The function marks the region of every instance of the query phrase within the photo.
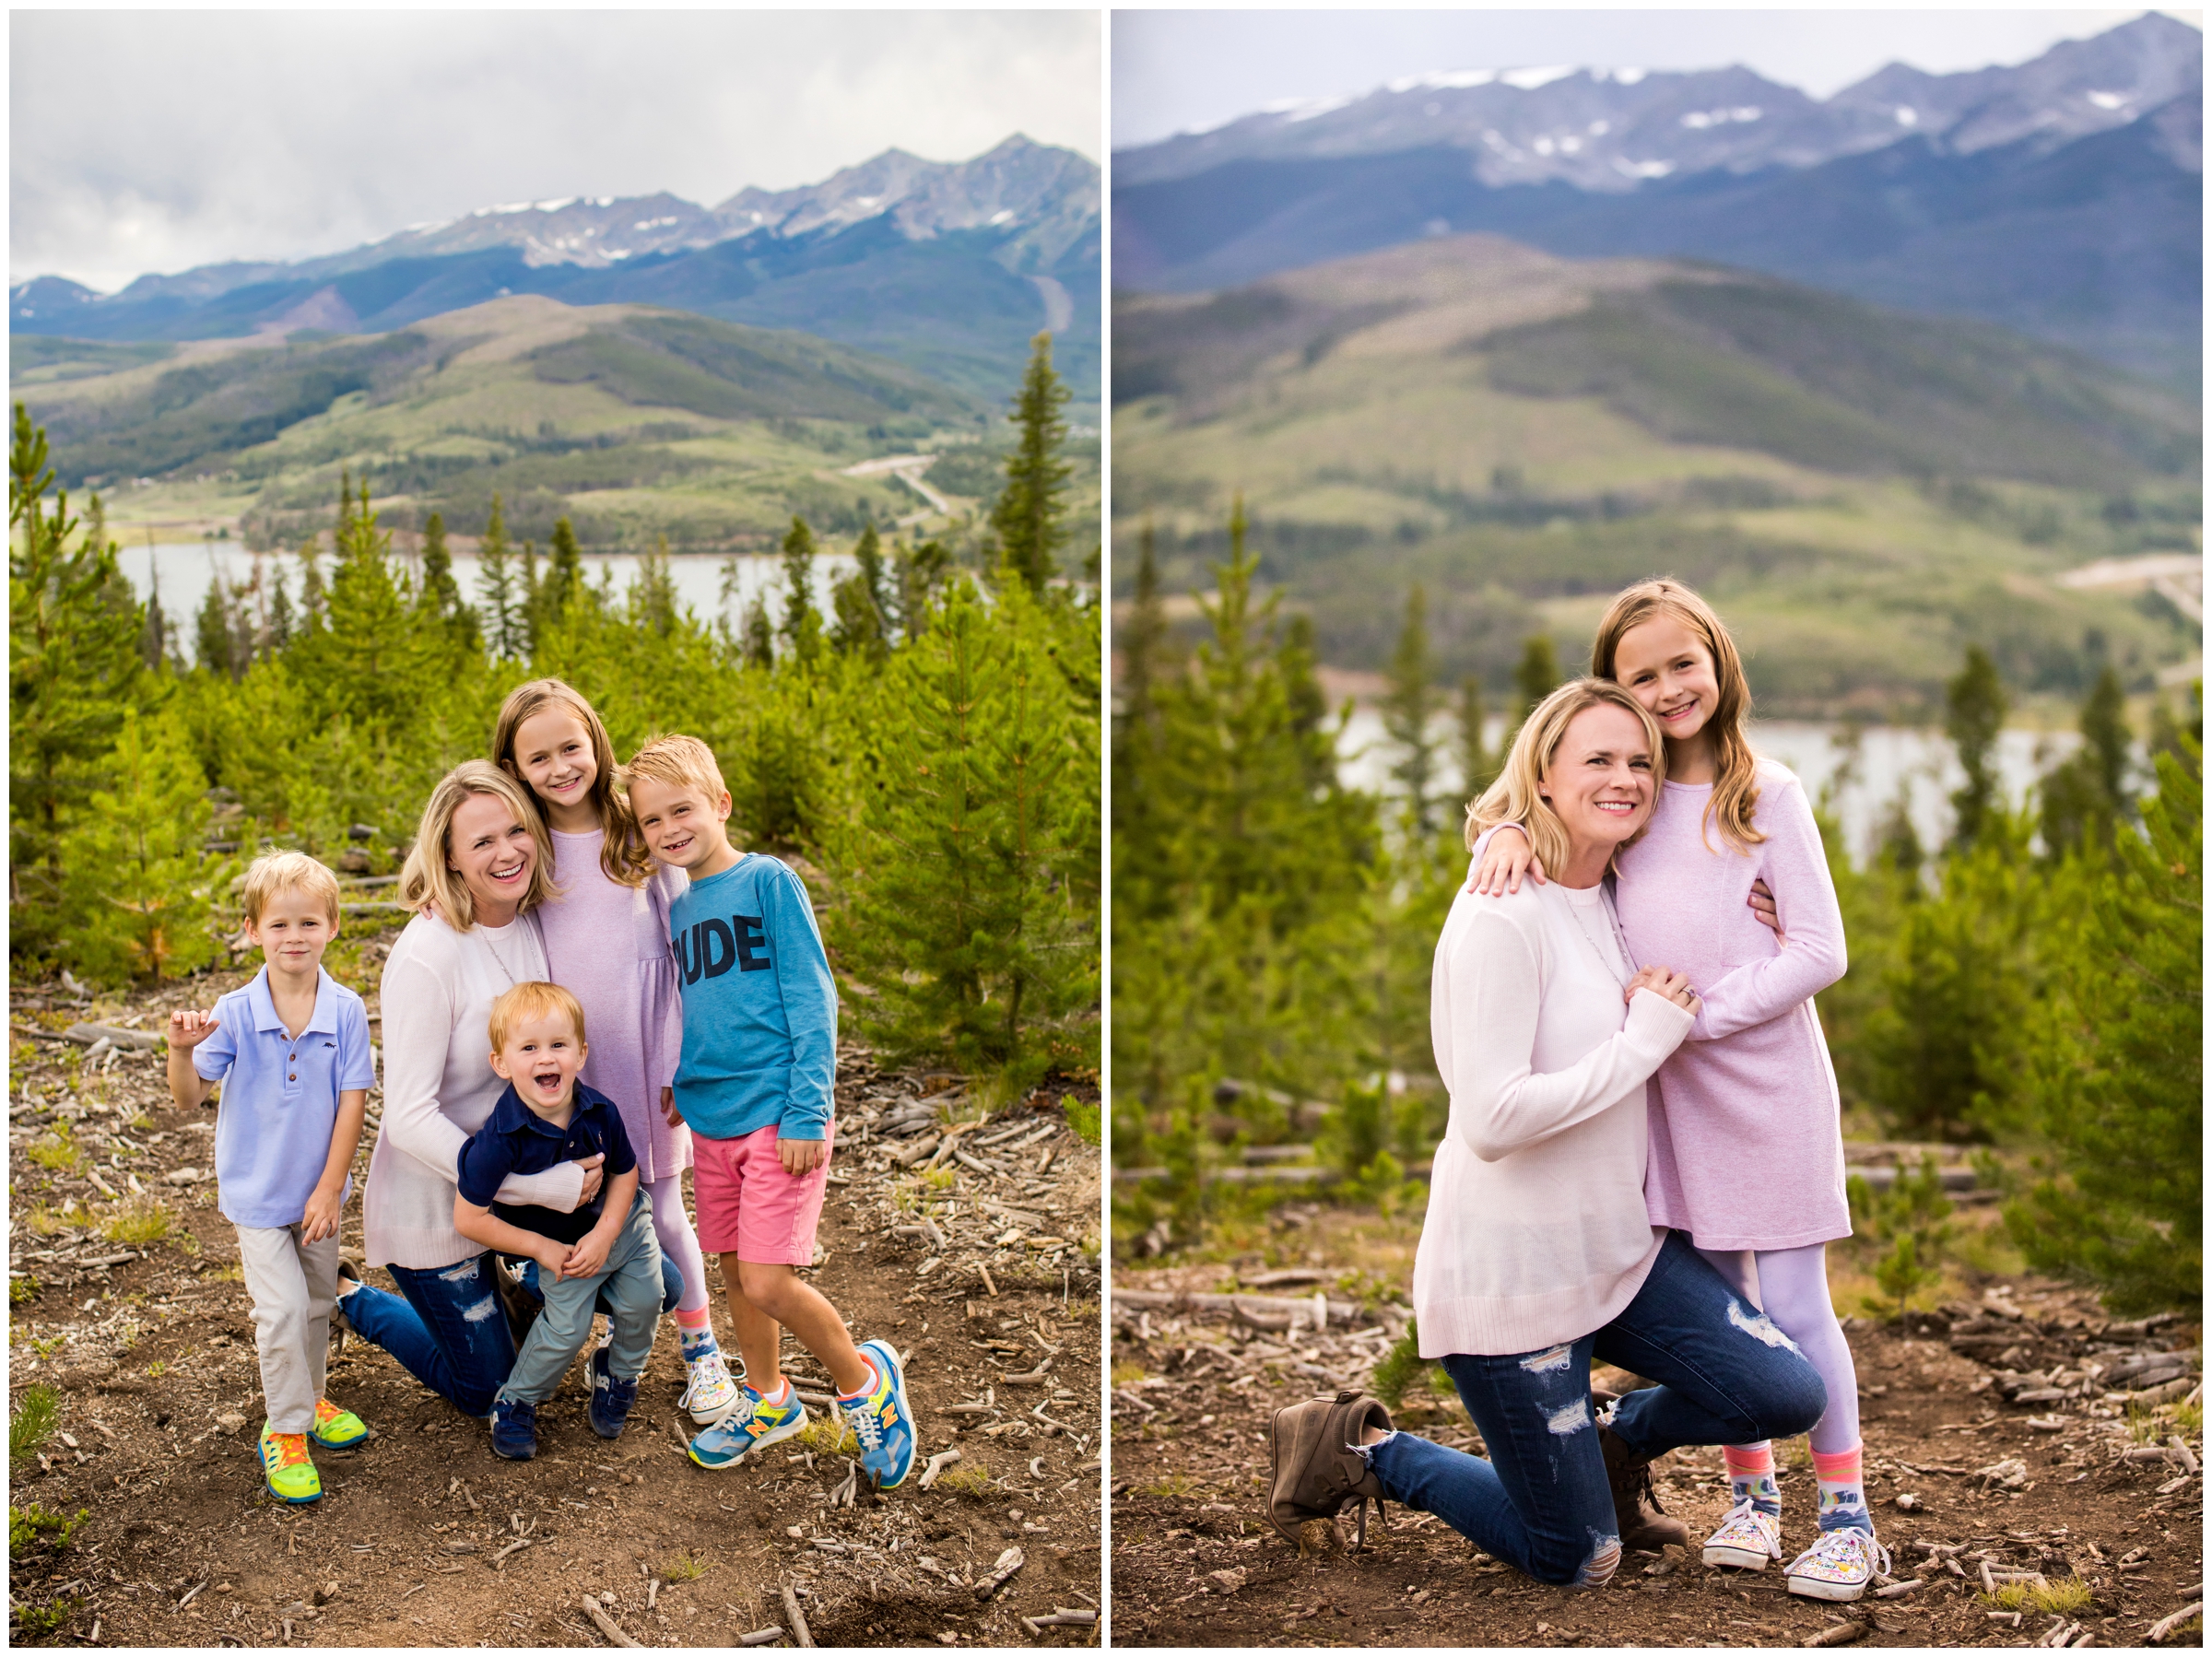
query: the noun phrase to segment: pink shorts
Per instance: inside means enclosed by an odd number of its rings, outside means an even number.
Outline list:
[[[693,1131],[693,1181],[699,1245],[706,1254],[735,1253],[742,1262],[759,1264],[812,1265],[830,1157],[802,1177],[787,1173],[779,1158],[777,1127],[769,1126],[735,1139],[715,1139]],[[834,1124],[826,1131],[826,1151],[834,1148]]]

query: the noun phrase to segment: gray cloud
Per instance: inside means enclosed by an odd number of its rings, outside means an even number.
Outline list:
[[[665,191],[711,204],[748,184],[777,188],[808,182],[894,146],[934,159],[966,159],[1015,132],[1100,158],[1100,18],[1091,12],[16,12],[10,17],[10,281],[58,273],[109,291],[138,275],[231,259],[291,259],[330,252],[498,202]]]
[[[1276,101],[1363,91],[1403,75],[1453,69],[1563,65],[1688,70],[1740,65],[1822,98],[1895,60],[1937,74],[2028,61],[2063,39],[2092,37],[2141,14],[2132,10],[1584,10],[1561,7],[1550,10],[1318,11],[1117,11],[1112,36],[1112,144],[1121,149],[1225,122]],[[2176,12],[2199,28],[2201,14]]]

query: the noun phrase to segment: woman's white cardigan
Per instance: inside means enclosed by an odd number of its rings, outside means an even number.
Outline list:
[[[417,915],[392,947],[382,973],[380,997],[383,1047],[383,1112],[362,1198],[366,1263],[429,1270],[458,1263],[484,1252],[452,1227],[459,1150],[489,1116],[506,1085],[490,1068],[489,1015],[495,1000],[514,983],[550,977],[536,927],[525,918],[500,928],[478,925],[463,934],[435,917]],[[572,1211],[580,1201],[583,1173],[570,1161],[538,1175],[510,1175],[497,1193],[500,1201]]]
[[[1628,962],[1606,892],[1531,884],[1504,898],[1458,893],[1435,951],[1431,1004],[1434,1060],[1451,1095],[1449,1130],[1436,1155],[1428,1212],[1417,1255],[1413,1292],[1422,1356],[1512,1355],[1546,1349],[1593,1333],[1620,1312],[1641,1287],[1665,1234],[1650,1224],[1643,1196],[1647,1144],[1646,1082],[1691,1028],[1693,1015],[1648,989],[1623,1004]]]

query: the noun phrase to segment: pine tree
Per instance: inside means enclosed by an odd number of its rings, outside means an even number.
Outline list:
[[[648,629],[658,636],[666,637],[676,626],[679,611],[678,596],[669,563],[669,546],[665,534],[657,536],[654,547],[642,556],[628,598],[631,625]]]
[[[1970,645],[1960,674],[1947,684],[1946,730],[1955,747],[1966,781],[1951,797],[1955,819],[1951,844],[1958,849],[1971,848],[1980,840],[1993,813],[2001,807],[2000,783],[1993,755],[2007,711],[2006,697],[1994,661],[1980,645]]]
[[[218,573],[212,577],[196,622],[196,664],[201,670],[236,679],[242,671],[242,665],[234,660],[236,627],[234,606],[221,574]]]
[[[831,594],[834,618],[830,632],[830,645],[837,652],[880,660],[888,649],[886,620],[877,605],[865,573],[855,570],[834,583]]]
[[[856,1022],[882,1050],[902,1061],[944,1058],[971,1072],[995,1076],[1015,1098],[1053,1068],[1095,1064],[1098,940],[1071,899],[1069,865],[1083,838],[1082,813],[1096,817],[1096,791],[1076,770],[1065,686],[1042,647],[1042,628],[1025,587],[1009,588],[992,610],[963,582],[955,584],[921,640],[894,657],[885,689],[877,790],[841,850],[841,888],[852,914],[867,922],[841,934],[841,958],[871,995],[852,1002]]]
[[[893,558],[896,586],[897,627],[901,639],[912,642],[926,627],[935,591],[951,566],[951,554],[942,543],[933,538],[911,547],[896,547]]]
[[[45,504],[53,481],[45,436],[18,403],[10,458],[9,763],[11,952],[33,956],[52,946],[65,918],[65,841],[67,824],[106,778],[109,756],[125,712],[140,697],[145,668],[140,641],[146,621],[118,565],[115,546],[103,539],[66,550],[76,527],[63,492]]]
[[[169,658],[172,649],[173,628],[161,605],[158,573],[157,570],[151,573],[148,600],[145,607],[145,622],[141,631],[141,652],[144,664],[150,670],[159,670]]]
[[[542,604],[542,615],[548,623],[558,623],[568,615],[571,607],[587,600],[588,589],[583,577],[580,548],[571,520],[564,515],[557,521],[551,539],[549,565]]]
[[[2197,1306],[2202,1295],[2203,912],[2202,789],[2194,743],[2185,755],[2158,757],[2158,793],[2142,804],[2143,832],[2118,834],[2110,853],[2070,860],[2042,943],[2053,993],[2030,1040],[2030,1116],[2042,1139],[2041,1177],[2006,1210],[2007,1226],[2036,1269],[2095,1284],[2123,1314]]]
[[[1479,796],[1496,778],[1501,757],[1493,756],[1486,746],[1484,729],[1485,715],[1480,677],[1473,674],[1462,678],[1456,718],[1461,793],[1469,803]]]
[[[301,545],[297,555],[301,567],[301,593],[300,632],[310,636],[322,628],[326,618],[327,593],[321,567],[319,540],[312,537]]]
[[[384,733],[406,723],[429,695],[433,678],[432,661],[389,562],[390,535],[379,530],[363,484],[357,506],[350,503],[341,516],[324,628],[294,647],[288,664],[320,719],[345,719]]]
[[[270,642],[273,651],[279,655],[288,648],[295,630],[294,612],[286,587],[283,570],[278,567],[274,575],[272,594],[269,610],[270,621]]]
[[[1053,369],[1051,333],[1042,331],[1033,337],[1030,361],[1010,417],[1019,431],[1016,445],[1006,464],[1006,483],[991,511],[991,526],[999,543],[1001,568],[1019,577],[1033,593],[1041,593],[1058,569],[1058,553],[1066,541],[1065,499],[1072,467],[1063,455],[1067,429],[1062,412],[1071,394]]]
[[[891,601],[887,586],[887,563],[877,527],[872,521],[865,525],[855,545],[854,555],[857,570],[867,596],[877,616],[888,629],[892,614]]]
[[[2130,814],[2133,806],[2126,789],[2130,733],[2125,719],[2125,698],[2116,673],[2108,664],[2100,673],[2082,708],[2079,724],[2084,745],[2041,779],[2042,834],[2046,854],[2055,858],[2088,844],[2110,848],[2116,826]]]
[[[128,976],[160,980],[207,963],[217,951],[208,925],[212,870],[205,865],[203,841],[212,813],[206,784],[175,711],[148,714],[126,709],[109,765],[112,787],[93,795],[71,835],[70,871],[80,921],[66,934],[67,952],[80,970],[97,981],[114,982]]]
[[[812,580],[816,546],[812,531],[804,519],[794,516],[782,545],[785,594],[785,609],[781,632],[791,647],[792,657],[803,665],[811,665],[818,656],[821,638],[821,616],[814,602]]]
[[[1562,681],[1551,639],[1539,635],[1525,639],[1523,656],[1515,670],[1516,706],[1505,746],[1510,750],[1512,735],[1539,703]]]
[[[740,638],[742,659],[747,665],[763,669],[771,668],[774,664],[773,629],[764,595],[757,593],[747,605]]]
[[[418,624],[430,633],[447,638],[455,651],[474,653],[482,648],[476,617],[463,600],[453,569],[442,514],[432,511],[424,525],[421,553],[422,583],[413,609]]]
[[[1425,590],[1417,582],[1408,594],[1405,623],[1387,671],[1389,688],[1382,705],[1385,730],[1400,753],[1390,772],[1405,792],[1405,806],[1417,835],[1424,837],[1433,830],[1435,803],[1431,795],[1438,746],[1430,729],[1439,703],[1433,682],[1434,666],[1427,631]]]
[[[477,582],[485,640],[494,656],[506,661],[521,660],[526,652],[511,550],[505,528],[501,496],[495,491],[485,532],[479,544]]]

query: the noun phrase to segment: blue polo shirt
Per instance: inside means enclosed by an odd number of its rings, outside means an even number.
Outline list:
[[[298,1224],[326,1165],[341,1091],[373,1087],[375,1079],[365,1003],[319,967],[314,1008],[305,1028],[295,1040],[274,1007],[266,965],[248,984],[219,998],[214,1010],[217,1029],[191,1052],[196,1075],[221,1083],[215,1150],[219,1210],[239,1227],[272,1228]],[[351,1193],[349,1176],[341,1201]]]
[[[596,1225],[604,1210],[605,1181],[634,1169],[637,1162],[616,1106],[607,1097],[578,1081],[573,1085],[574,1109],[565,1130],[543,1120],[521,1100],[512,1084],[504,1090],[487,1122],[464,1146],[458,1160],[458,1190],[471,1205],[488,1206],[497,1216],[520,1228],[568,1245],[578,1242]],[[535,1205],[506,1205],[491,1200],[508,1174],[535,1174],[593,1155],[604,1155],[602,1193],[588,1205],[568,1213]]]

